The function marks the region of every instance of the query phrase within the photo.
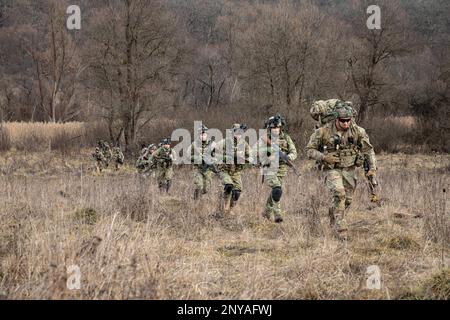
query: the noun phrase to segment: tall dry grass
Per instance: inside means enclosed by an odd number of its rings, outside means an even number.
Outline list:
[[[35,123],[18,122],[2,123],[0,130],[0,150],[5,151],[11,149],[32,151],[57,150],[66,153],[95,145],[99,139],[110,141],[110,136],[106,124],[102,122]],[[443,132],[440,139],[444,139],[446,143],[441,143],[439,139],[427,139],[430,129],[415,117],[406,116],[404,117],[373,118],[364,125],[377,152],[400,153],[426,153],[432,151],[445,152],[448,148],[448,140]],[[139,130],[134,145],[128,146],[131,151],[139,151],[142,144],[157,143],[163,138],[171,135],[176,128],[184,128],[192,132],[194,128],[194,121],[202,120],[208,127],[224,130],[230,127],[233,122],[245,122],[250,128],[259,128],[263,125],[259,120],[262,115],[246,115],[239,111],[225,115],[221,110],[213,110],[206,114],[202,112],[191,112],[187,117],[180,119],[177,115],[155,118],[148,122],[139,124]],[[290,124],[289,131],[296,144],[300,146],[306,145],[314,128],[314,123],[306,111],[302,120]]]
[[[244,190],[239,204],[232,216],[217,219],[218,196],[221,190],[219,181],[215,177],[212,191],[196,204],[192,199],[192,172],[188,167],[176,168],[172,193],[168,196],[159,194],[154,180],[142,178],[129,167],[118,173],[108,172],[101,176],[93,176],[88,169],[91,165],[81,158],[69,164],[71,168],[50,174],[30,176],[27,172],[36,172],[34,167],[23,173],[13,170],[3,176],[0,188],[1,213],[0,232],[0,295],[5,298],[96,299],[324,299],[449,299],[449,220],[443,190],[449,186],[450,173],[441,170],[450,163],[450,157],[418,157],[391,155],[379,158],[380,171],[379,178],[386,201],[382,208],[372,207],[368,200],[366,187],[361,179],[351,208],[347,216],[350,228],[350,241],[344,245],[331,237],[326,215],[329,197],[323,186],[322,178],[310,169],[311,163],[298,162],[303,175],[299,181],[291,174],[286,178],[282,204],[288,213],[284,224],[273,224],[259,216],[270,189],[261,185],[257,170],[247,170],[243,177]],[[366,287],[367,267],[377,265],[381,272],[382,290],[370,290]],[[66,269],[72,265],[79,266],[81,273],[81,290],[68,290],[67,281],[71,276]]]
[[[7,122],[2,124],[0,139],[0,149],[5,151],[10,149],[32,151],[57,150],[64,151],[70,151],[76,149],[95,145],[98,139],[108,139],[108,136],[105,124],[101,123],[67,122],[67,123],[15,122]]]

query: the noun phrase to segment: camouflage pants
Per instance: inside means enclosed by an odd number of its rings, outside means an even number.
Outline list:
[[[241,174],[242,170],[238,169],[224,169],[220,170],[219,175],[221,179],[223,185],[227,185],[228,184],[233,186],[233,190],[237,190],[242,191],[242,183]]]
[[[224,213],[229,212],[231,208],[235,206],[239,198],[240,194],[242,190],[242,181],[241,176],[242,168],[237,168],[233,166],[226,166],[220,170],[219,175],[224,186],[224,190],[223,197],[221,203],[221,209]],[[227,190],[230,186],[231,190]]]
[[[173,177],[173,168],[172,166],[164,167],[159,166],[158,168],[157,166],[156,175],[158,184],[160,187],[165,185],[170,184],[171,181]]]
[[[96,160],[95,164],[96,168],[96,172],[98,173],[107,168],[109,164],[106,160]]]
[[[352,202],[353,195],[357,184],[357,180],[354,166],[346,169],[334,169],[326,171],[325,183],[332,196],[332,203],[330,209],[330,216],[331,220],[336,222],[338,228],[346,229],[346,224],[344,218],[344,210],[349,207]]]
[[[265,177],[265,181],[272,191],[272,189],[277,187],[281,188],[283,180],[287,173],[287,165],[280,165],[279,169],[275,172],[268,172]],[[269,215],[271,214],[280,215],[282,214],[281,205],[281,201],[274,201],[271,191],[267,200],[265,209],[267,214]]]
[[[199,168],[197,168],[194,172],[194,183],[197,190],[204,194],[208,192],[210,190],[212,178],[212,173],[214,173],[210,170],[203,170]]]

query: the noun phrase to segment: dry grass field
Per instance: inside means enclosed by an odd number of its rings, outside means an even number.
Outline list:
[[[370,206],[362,173],[353,205],[348,214],[350,237],[348,243],[340,243],[331,237],[326,214],[329,198],[317,172],[311,170],[312,162],[299,159],[296,163],[303,173],[299,181],[292,173],[287,177],[283,203],[288,213],[284,223],[275,225],[259,216],[270,190],[260,184],[259,170],[249,169],[244,174],[244,191],[240,202],[232,216],[216,218],[220,188],[219,181],[215,177],[213,191],[196,204],[192,199],[192,172],[189,167],[177,168],[171,195],[159,195],[153,179],[140,177],[132,167],[133,159],[119,172],[109,172],[94,177],[88,149],[80,153],[65,157],[59,152],[36,152],[8,151],[0,154],[1,183],[0,196],[0,296],[7,299],[227,299],[450,299],[450,224],[449,219],[450,155],[425,156],[379,155],[379,180],[382,186],[385,203],[382,208]],[[366,282],[369,276],[367,269],[372,265],[378,266],[381,274],[381,289],[367,289]],[[69,290],[66,283],[72,274],[66,270],[71,265],[80,266],[81,286],[79,290]]]

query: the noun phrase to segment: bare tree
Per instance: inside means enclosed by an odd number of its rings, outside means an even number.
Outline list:
[[[32,19],[30,24],[23,24],[18,27],[18,34],[22,42],[22,46],[25,52],[31,59],[34,72],[34,80],[36,87],[38,106],[47,116],[48,120],[54,122],[62,122],[74,119],[79,111],[73,101],[79,76],[86,67],[80,59],[77,47],[74,42],[73,38],[66,26],[66,7],[63,2],[54,0],[44,4],[41,12],[33,13],[39,15],[39,19]],[[31,2],[25,1],[20,4],[34,6]]]
[[[127,149],[135,142],[136,134],[146,123],[152,119],[153,102],[161,92],[167,88],[167,81],[175,74],[174,68],[180,61],[182,52],[177,42],[177,21],[175,16],[168,11],[162,1],[154,0],[149,1],[141,0],[115,0],[106,2],[106,6],[97,11],[92,26],[93,30],[88,55],[91,62],[93,80],[91,84],[98,89],[105,89],[109,98],[100,102],[105,111],[105,115],[110,126],[110,134],[118,139],[123,131],[125,145]]]
[[[370,108],[378,104],[380,101],[381,90],[387,87],[388,83],[383,80],[383,76],[386,72],[385,68],[389,59],[398,56],[407,52],[407,37],[406,18],[403,10],[397,1],[381,1],[381,29],[375,29],[371,30],[366,27],[366,22],[367,14],[365,14],[367,7],[371,3],[364,1],[357,4],[358,18],[353,21],[353,26],[356,33],[355,37],[353,38],[351,50],[348,60],[348,76],[355,92],[359,99],[359,108],[358,121],[364,121]]]

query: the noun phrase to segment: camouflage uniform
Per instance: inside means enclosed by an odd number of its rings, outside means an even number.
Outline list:
[[[140,173],[144,173],[144,174],[156,168],[156,164],[154,160],[153,155],[156,149],[156,145],[152,144],[147,147],[143,147],[141,150],[140,155],[136,163],[136,167]]]
[[[355,167],[362,165],[363,160],[363,156],[367,158],[371,167],[375,172],[376,168],[376,160],[374,151],[367,134],[364,129],[351,122],[349,129],[345,131],[338,131],[336,127],[335,121],[331,121],[313,133],[306,148],[308,157],[315,160],[323,162],[325,174],[325,182],[327,187],[332,195],[332,204],[329,210],[330,217],[330,221],[335,230],[337,235],[341,235],[346,236],[347,227],[344,218],[344,211],[350,206],[356,186],[357,180],[355,172]],[[342,108],[338,109],[336,118],[341,117],[351,117],[355,114]],[[336,156],[339,162],[332,164],[324,162],[324,159],[327,154],[332,154]]]
[[[194,141],[191,145],[187,150],[188,154],[191,154],[191,162],[194,163],[195,170],[194,173],[194,183],[195,187],[194,194],[194,199],[198,199],[201,194],[205,194],[209,191],[211,186],[212,176],[215,170],[212,164],[210,165],[206,164],[204,157],[209,151],[209,150],[214,149],[214,143],[209,139],[206,141]],[[197,163],[201,162],[201,164]]]
[[[251,150],[247,142],[244,141],[244,147],[242,151],[238,149],[238,142],[236,138],[230,139],[225,138],[217,143],[215,148],[216,152],[216,157],[223,159],[223,163],[218,166],[219,173],[224,189],[221,205],[221,211],[224,213],[229,213],[231,209],[235,206],[240,197],[243,188],[242,183],[241,174],[250,161],[252,162]],[[247,126],[243,125],[235,124],[232,129],[235,130],[245,130]],[[232,154],[227,155],[227,147],[232,149]]]
[[[275,223],[276,222],[283,222],[283,214],[281,208],[282,182],[288,171],[288,165],[279,158],[279,164],[277,170],[272,170],[263,164],[263,174],[265,175],[264,180],[271,189],[271,193],[270,193],[266,203],[266,207],[263,213],[263,217],[270,219],[273,213]],[[278,146],[272,146],[270,128],[281,127],[284,120],[281,116],[269,118],[269,120],[265,127],[268,127],[267,136],[260,140],[260,152],[265,152],[267,156],[276,155],[278,147],[281,152],[285,153],[290,161],[294,161],[297,157],[297,150],[290,136],[285,132],[280,129],[280,133],[278,137]]]
[[[92,155],[96,162],[96,172],[97,174],[101,172],[102,172],[102,170],[107,168],[111,159],[112,155],[110,148],[107,142],[101,141],[99,141],[97,146],[92,154]]]
[[[162,192],[164,190],[168,193],[171,185],[171,181],[173,177],[173,162],[174,156],[173,151],[170,147],[166,149],[163,145],[166,143],[162,143],[164,144],[157,149],[153,155],[153,159],[156,164],[156,173],[158,184],[158,186]],[[170,142],[167,143],[170,144]]]
[[[149,153],[149,149],[147,146],[143,146],[141,150],[135,166],[138,170],[140,172],[142,172],[146,167],[146,166],[148,159]]]
[[[112,159],[114,162],[115,170],[117,170],[121,167],[120,166],[124,164],[124,155],[120,147],[114,147],[112,150]]]

